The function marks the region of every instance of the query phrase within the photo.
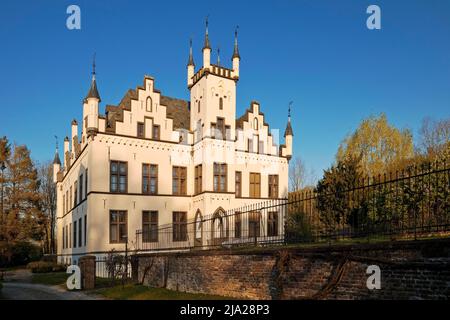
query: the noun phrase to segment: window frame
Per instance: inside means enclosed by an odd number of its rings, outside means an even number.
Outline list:
[[[269,175],[268,178],[268,197],[272,199],[277,199],[279,195],[279,175],[273,174],[275,175]]]
[[[156,210],[143,210],[142,213],[142,239],[143,243],[147,243],[158,242],[159,240],[159,212]],[[145,216],[148,215],[148,218],[146,222]],[[153,219],[154,214],[156,217],[156,219]],[[148,232],[146,232],[146,227],[148,228]],[[155,220],[157,221],[152,221]]]
[[[158,140],[158,142],[161,138],[160,125],[153,124],[152,129],[152,139],[154,140]],[[155,132],[157,133],[156,135]],[[156,131],[154,130],[156,129]]]
[[[138,138],[145,138],[145,123],[143,122],[137,122],[137,134],[136,134]]]
[[[172,220],[172,227],[173,225],[172,234],[172,241],[174,242],[178,242],[187,241],[187,212],[181,211],[173,211]]]
[[[109,210],[109,238],[110,244],[117,243],[126,243],[127,241],[120,233],[121,228],[120,227],[121,225],[125,225],[125,234],[127,238],[128,236],[128,214],[126,210]],[[118,237],[118,240],[116,240],[112,239],[112,234],[111,229],[113,225],[116,229],[116,233]],[[118,214],[119,216],[118,220],[113,222],[112,219],[112,214]],[[123,222],[120,221],[120,215],[122,215],[123,213],[125,217]]]
[[[158,195],[158,181],[159,169],[157,164],[143,163],[142,164],[142,185],[141,183],[142,190],[142,194]],[[145,179],[148,179],[148,183],[147,190],[146,192],[144,188],[144,183]],[[155,180],[155,191],[153,192],[151,191],[152,181],[153,180]],[[144,167],[147,166],[147,175],[144,174]],[[155,168],[155,173],[153,173],[152,168]]]
[[[172,169],[172,194],[175,195],[187,195],[187,167],[179,166],[173,166]],[[178,189],[174,190],[174,182],[177,181],[177,188]],[[177,175],[175,176],[174,174],[176,171]]]
[[[194,190],[195,194],[197,194],[201,193],[203,188],[202,181],[202,164],[198,164],[200,165],[195,166],[195,177],[194,186],[195,186]]]
[[[242,197],[242,171],[235,171],[235,197]],[[238,178],[239,176],[239,180]],[[238,187],[239,185],[239,189]]]
[[[109,169],[110,175],[110,192],[113,193],[127,193],[128,191],[128,162],[116,160],[110,160],[110,171]],[[123,191],[120,190],[120,179],[123,175],[125,178],[125,190]],[[116,181],[116,190],[113,190],[112,186],[113,186],[112,180],[113,176],[116,176],[117,180]],[[125,172],[121,174],[120,166],[122,165],[126,166],[125,167]],[[113,165],[113,163],[115,163],[117,167],[117,171],[115,172],[112,171]]]
[[[279,235],[278,229],[279,225],[279,216],[278,211],[269,211],[267,214],[267,235],[270,237],[274,237]]]
[[[213,191],[216,192],[227,192],[227,175],[228,171],[227,164],[225,163],[221,163],[215,162],[213,166]],[[224,181],[223,186],[224,186],[222,190],[221,185],[223,184],[221,183],[223,178]],[[218,182],[216,187],[216,176],[217,178],[217,182]],[[218,170],[215,169],[218,168]]]
[[[261,173],[251,172],[249,174],[249,197],[252,198],[260,198],[261,196]],[[257,181],[256,182],[255,178],[258,177]],[[256,194],[256,190],[258,191]],[[255,188],[258,187],[257,189]]]

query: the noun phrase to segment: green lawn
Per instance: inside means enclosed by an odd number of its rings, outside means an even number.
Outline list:
[[[221,300],[230,299],[230,298],[219,296],[203,294],[196,294],[186,293],[160,288],[152,288],[141,285],[128,284],[123,287],[119,285],[109,288],[104,288],[92,290],[91,292],[104,296],[107,298],[121,300]]]
[[[54,285],[61,285],[65,283],[66,282],[69,275],[65,272],[52,272],[48,273],[38,273],[32,274],[32,277],[31,282],[35,284]]]

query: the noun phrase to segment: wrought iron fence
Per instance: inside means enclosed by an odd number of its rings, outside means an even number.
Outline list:
[[[349,239],[398,238],[415,238],[450,233],[450,167],[443,161],[414,167],[408,169],[370,178],[363,178],[344,188],[333,193],[327,193],[309,190],[290,193],[288,199],[276,199],[226,211],[217,211],[213,214],[205,216],[198,214],[192,219],[178,220],[175,223],[136,231],[136,242],[138,250],[145,251],[168,250],[183,250],[215,248],[232,248],[256,245],[260,246],[320,242],[333,242]]]
[[[96,262],[96,277],[101,278],[113,280],[129,279],[131,278],[132,268],[129,258],[119,254],[108,254],[108,255],[97,257]]]

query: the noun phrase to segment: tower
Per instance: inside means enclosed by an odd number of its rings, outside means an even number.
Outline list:
[[[232,59],[233,75],[237,80],[239,77],[239,72],[240,58],[238,46],[238,38],[237,40],[238,34],[238,27],[239,29],[238,25],[235,30],[235,37],[233,54]]]
[[[285,141],[285,156],[287,157],[288,161],[291,159],[292,155],[293,132],[291,125],[291,112],[292,100],[289,104],[288,111],[288,120],[284,135]]]
[[[232,140],[235,136],[236,102],[236,84],[238,80],[240,58],[237,43],[237,28],[235,34],[235,46],[232,59],[233,63],[233,67],[227,67],[221,64],[220,50],[218,50],[218,57],[216,65],[211,63],[211,45],[209,37],[209,22],[206,18],[204,42],[202,50],[203,56],[203,64],[195,73],[191,47],[188,65],[188,85],[190,92],[191,107],[190,128],[195,132],[194,137],[195,142],[207,137],[218,139]]]
[[[192,39],[190,39],[189,57],[187,67],[187,79],[188,89],[192,85],[195,68],[195,64],[193,59],[192,46]]]
[[[83,127],[82,131],[84,136],[88,138],[91,136],[95,136],[98,131],[98,126],[99,104],[101,101],[96,82],[96,73],[95,66],[96,68],[95,59],[95,54],[94,54],[92,70],[92,76],[91,85],[89,89],[88,93],[83,102]]]
[[[55,157],[54,155],[53,166],[53,182],[56,183],[57,183],[58,179],[57,175],[61,168],[61,162],[59,156],[58,147],[58,143],[56,140]]]

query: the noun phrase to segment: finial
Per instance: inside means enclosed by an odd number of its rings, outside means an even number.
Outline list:
[[[235,36],[234,49],[232,59],[236,58],[240,59],[240,57],[238,47],[238,38],[237,40],[239,26],[237,25],[235,29]]]
[[[188,66],[193,65],[191,66],[195,66],[193,59],[192,46],[192,38],[190,38],[190,46],[189,55]]]
[[[207,15],[205,25],[206,25],[206,29],[205,36],[204,45],[203,49],[207,49],[205,48],[211,49],[210,43],[209,40],[208,32],[208,28],[209,22],[208,24],[208,19],[209,15],[208,17]]]
[[[93,58],[92,73],[94,77],[96,73],[95,69],[96,67],[96,66],[95,62],[96,54],[97,53],[94,53]]]
[[[293,103],[293,101],[291,101],[289,102],[288,111],[288,119],[290,122],[291,112],[291,107]]]
[[[218,47],[217,52],[217,65],[220,66],[220,47]]]
[[[58,151],[58,138],[55,134],[54,136],[55,138],[56,152]]]

